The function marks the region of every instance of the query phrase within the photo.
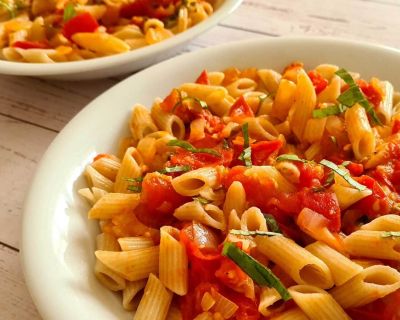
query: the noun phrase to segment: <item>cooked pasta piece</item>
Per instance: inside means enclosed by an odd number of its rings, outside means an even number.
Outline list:
[[[118,214],[127,210],[132,210],[138,205],[141,197],[137,194],[110,193],[108,193],[101,197],[90,210],[88,214],[89,219],[109,219]]]
[[[123,238],[119,238],[118,241],[122,251],[130,251],[132,250],[146,248],[154,246],[154,242],[151,238],[145,237],[125,237]]]
[[[173,114],[164,112],[161,108],[160,104],[156,103],[153,106],[151,113],[152,117],[158,128],[167,132],[178,139],[183,139],[185,134],[185,127],[183,121],[177,116]]]
[[[135,281],[131,282],[129,280],[126,284],[126,286],[123,290],[122,295],[122,304],[124,308],[125,309],[130,311],[136,309],[136,299],[138,296],[139,292],[143,290],[146,284],[146,280],[144,279],[142,280]]]
[[[227,220],[232,210],[235,210],[238,215],[241,216],[241,215],[244,211],[246,206],[246,195],[245,190],[243,186],[240,182],[236,181],[231,184],[231,185],[228,189],[226,195],[223,207],[224,214]]]
[[[319,288],[313,286],[307,285],[299,285],[288,288],[292,297],[295,302],[299,307],[307,316],[311,320],[318,320],[323,319],[330,320],[349,320],[351,319],[345,312],[342,308],[329,293]]]
[[[154,246],[148,248],[138,249],[122,252],[115,252],[99,250],[95,252],[97,259],[110,269],[125,279],[131,281],[141,280],[147,278],[152,273],[158,273],[159,255],[159,246]]]
[[[174,187],[175,191],[182,195],[187,196],[194,196],[199,194],[203,190],[211,187],[212,188],[216,187],[218,183],[217,176],[218,173],[216,168],[205,167],[200,169],[195,170],[185,173],[178,177],[172,180],[172,186]]]
[[[134,317],[135,320],[148,320],[146,319],[162,320],[166,319],[173,295],[169,290],[165,288],[160,280],[152,273],[149,276],[144,292],[143,297],[139,304]]]
[[[164,286],[180,296],[187,294],[188,288],[188,261],[185,246],[180,241],[179,230],[175,228],[167,226],[161,228],[160,252],[159,261],[159,277]]]
[[[130,120],[129,125],[132,136],[136,142],[142,139],[147,135],[154,132],[158,131],[157,127],[153,121],[149,111],[147,108],[137,103],[133,108],[132,114]]]
[[[352,233],[344,239],[344,244],[346,251],[350,253],[351,256],[361,257],[381,259],[400,260],[400,237],[385,236],[384,232],[378,231],[364,230],[360,230]]]
[[[325,289],[331,288],[334,284],[331,272],[326,264],[321,260],[303,248],[298,245],[292,240],[282,236],[264,237],[259,236],[255,238],[258,250],[279,266],[299,284],[306,284]],[[287,257],[291,257],[291,262],[287,264]]]
[[[336,286],[340,286],[361,272],[362,272],[363,268],[349,259],[345,256],[333,249],[323,242],[317,241],[307,246],[306,249],[310,252],[315,256],[322,260],[329,268],[332,274],[333,279]]]
[[[128,192],[128,186],[132,183],[127,179],[132,179],[140,177],[142,174],[142,170],[141,166],[143,163],[142,157],[135,147],[129,147],[126,151],[122,161],[121,166],[116,177],[114,187],[114,191],[117,192],[124,193]]]
[[[370,155],[374,152],[376,144],[376,140],[374,134],[371,129],[365,109],[358,104],[348,109],[345,114],[345,122],[348,134],[352,147],[356,159],[361,160]]]
[[[275,310],[273,307],[274,303],[281,300],[281,297],[279,293],[273,288],[272,288],[265,287],[261,289],[260,300],[260,302],[258,306],[258,311],[264,316],[271,316],[273,312]]]
[[[360,229],[364,230],[379,231],[400,231],[400,216],[391,214],[386,215],[382,216],[376,218],[370,222],[366,224],[362,225]]]
[[[400,273],[394,269],[388,266],[377,265],[368,267],[356,276],[344,284],[340,286],[333,288],[330,292],[335,300],[344,308],[349,308],[362,306],[385,296],[399,289],[400,287]]]

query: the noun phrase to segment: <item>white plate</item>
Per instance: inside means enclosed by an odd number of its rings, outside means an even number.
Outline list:
[[[68,320],[73,319],[131,319],[131,315],[123,311],[118,297],[101,286],[96,280],[93,274],[95,236],[98,230],[95,222],[86,220],[86,214],[89,207],[77,194],[77,190],[85,185],[81,174],[84,168],[98,152],[116,152],[116,146],[120,137],[128,134],[127,121],[133,104],[139,102],[149,106],[155,97],[163,97],[175,86],[187,81],[193,81],[205,67],[209,70],[221,70],[230,66],[242,68],[251,66],[273,68],[279,70],[294,60],[303,61],[308,68],[321,63],[333,63],[353,71],[361,72],[362,76],[367,78],[374,75],[392,81],[396,88],[400,88],[400,52],[393,49],[349,41],[315,38],[281,38],[279,39],[250,41],[227,44],[202,50],[177,57],[159,64],[132,76],[100,96],[76,116],[55,139],[44,156],[39,166],[26,201],[23,223],[22,257],[26,281],[35,303],[44,319]]]
[[[217,0],[215,12],[207,19],[186,31],[160,43],[135,50],[125,53],[99,58],[89,60],[51,64],[25,63],[0,60],[0,74],[27,76],[65,80],[84,80],[114,76],[125,74],[138,70],[173,56],[177,51],[194,38],[198,36],[217,24],[229,15],[240,5],[243,0]]]

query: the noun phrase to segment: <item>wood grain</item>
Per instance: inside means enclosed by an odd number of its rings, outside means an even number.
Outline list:
[[[28,292],[24,283],[20,265],[18,252],[11,250],[4,246],[0,245],[0,319],[9,320],[32,320],[41,319],[32,302]]]
[[[23,282],[18,259],[18,249],[20,244],[21,220],[23,201],[38,162],[49,144],[70,119],[80,111],[86,104],[125,77],[83,82],[65,82],[6,76],[0,76],[0,176],[1,180],[0,193],[0,319],[40,319],[31,301]],[[400,25],[400,0],[266,0],[245,0],[238,10],[219,25],[191,42],[180,54],[231,41],[254,38],[284,36],[329,36],[377,43],[400,48],[400,39],[398,32]]]

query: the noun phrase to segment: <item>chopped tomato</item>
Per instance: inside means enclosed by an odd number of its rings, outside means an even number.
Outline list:
[[[196,115],[196,116],[205,120],[206,122],[205,128],[206,132],[210,134],[219,133],[223,130],[225,126],[221,118],[212,114],[209,110],[202,109],[201,112]]]
[[[374,178],[364,175],[360,177],[355,177],[355,180],[364,185],[372,191],[371,195],[360,200],[354,205],[354,209],[358,209],[363,211],[369,218],[374,218],[378,216],[388,214],[390,211],[390,206],[389,201],[384,192],[384,191],[378,182]]]
[[[382,101],[382,97],[380,92],[373,86],[365,81],[360,79],[357,82],[361,90],[369,101],[373,104],[375,108],[378,108],[381,101]]]
[[[236,295],[234,296],[230,295],[229,298],[235,303],[239,306],[239,308],[236,312],[234,316],[236,320],[257,320],[261,318],[260,314],[258,310],[258,302],[245,297]]]
[[[258,207],[262,210],[266,212],[268,211],[269,200],[275,196],[277,191],[274,182],[270,179],[266,177],[261,177],[254,175],[250,175],[246,174],[247,168],[242,166],[234,166],[223,179],[223,184],[226,189],[235,181],[241,182],[244,188],[246,193],[246,197],[250,204]]]
[[[354,320],[400,320],[400,311],[399,307],[400,303],[400,290],[398,290],[388,295],[382,299],[379,299],[371,303],[361,307],[346,310],[349,316]]]
[[[65,23],[62,32],[65,37],[69,39],[71,39],[72,36],[77,33],[85,32],[92,33],[90,32],[95,32],[99,25],[97,21],[90,13],[86,12],[85,12],[76,16]]]
[[[236,101],[231,107],[229,112],[229,116],[235,121],[249,117],[254,117],[254,114],[252,110],[244,98],[244,96],[240,96]]]
[[[204,70],[197,79],[196,82],[198,84],[210,85],[210,81],[208,75],[207,70]]]
[[[339,251],[344,252],[342,241],[337,232],[331,232],[328,228],[330,224],[330,220],[324,216],[308,208],[304,208],[299,214],[297,219],[297,223],[301,230],[309,235],[315,239],[324,242]],[[340,230],[340,224],[339,227]]]
[[[173,220],[173,211],[188,200],[186,198],[180,195],[175,191],[171,184],[172,177],[156,174],[147,174],[142,183],[142,187],[140,204],[135,210],[136,215],[141,222],[149,226],[156,228],[169,223]]]
[[[300,172],[300,176],[299,183],[300,187],[317,187],[321,185],[321,181],[324,177],[324,171],[318,166],[312,163],[308,162],[306,163],[296,163],[297,167],[298,167]]]
[[[400,132],[400,119],[395,119],[392,127],[392,134],[395,134]]]
[[[220,266],[215,273],[216,278],[223,284],[237,292],[242,293],[246,296],[250,295],[254,290],[254,285],[247,274],[231,260],[225,257],[222,257]]]
[[[276,155],[276,153],[280,150],[283,145],[282,141],[280,140],[275,140],[273,141],[262,141],[251,144],[251,156],[253,165],[258,165],[256,166],[268,164],[267,163],[268,158],[272,155]]]
[[[352,176],[359,176],[363,173],[364,169],[363,165],[358,163],[352,162],[351,162],[347,165],[346,169],[347,168]]]
[[[321,74],[314,70],[313,70],[309,72],[308,75],[312,82],[315,89],[316,94],[318,94],[324,90],[327,86],[328,84],[328,80],[325,79]]]
[[[160,106],[163,111],[169,113],[173,113],[179,117],[180,118],[181,118],[184,123],[188,123],[192,121],[193,120],[193,116],[186,106],[182,103],[182,98],[180,93],[178,89],[173,89],[169,95],[161,102]]]
[[[49,44],[47,42],[43,41],[17,41],[13,43],[12,47],[16,48],[27,49],[46,49],[50,48]]]
[[[135,16],[145,16],[153,18],[162,19],[170,16],[174,14],[175,10],[174,6],[172,4],[177,2],[176,0],[170,1],[172,0],[138,0],[129,3],[122,6],[120,12],[121,17],[129,19]]]

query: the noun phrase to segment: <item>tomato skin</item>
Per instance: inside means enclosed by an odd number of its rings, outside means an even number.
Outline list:
[[[207,70],[203,70],[202,72],[195,82],[195,83],[200,84],[206,85],[210,85],[210,81],[208,75]]]
[[[364,168],[362,164],[357,163],[353,162],[349,162],[351,163],[346,167],[349,171],[352,176],[359,176],[364,172]]]
[[[251,154],[252,164],[258,166],[267,164],[267,161],[270,156],[274,154],[275,155],[282,148],[283,144],[284,143],[280,140],[276,140],[272,141],[262,141],[251,144]]]
[[[307,162],[308,163],[296,163],[296,164],[299,169],[300,173],[299,186],[302,187],[317,187],[321,185],[321,181],[324,177],[324,172],[320,168],[315,165],[311,163]]]
[[[375,218],[378,216],[388,214],[390,211],[390,205],[388,200],[382,188],[377,181],[373,178],[364,174],[363,176],[354,178],[355,180],[364,185],[372,191],[371,195],[362,199],[352,206],[354,209],[358,209],[362,211],[370,218]]]
[[[50,48],[49,44],[47,42],[41,41],[17,41],[13,43],[12,47],[16,48],[27,49],[46,49]]]
[[[178,194],[171,185],[171,177],[163,175],[153,175],[147,174],[142,183],[142,189],[140,202],[139,206],[135,209],[135,213],[139,220],[146,225],[157,228],[169,223],[173,220],[173,211],[189,199]]]
[[[85,12],[76,16],[65,23],[62,32],[65,37],[69,39],[76,33],[86,32],[91,33],[91,32],[95,32],[99,25],[97,21],[90,13],[86,12]]]
[[[229,112],[229,116],[234,120],[232,121],[243,119],[249,117],[254,117],[254,114],[252,110],[244,98],[244,96],[240,96],[231,107]]]
[[[276,188],[272,180],[268,179],[259,179],[258,177],[246,175],[245,172],[247,168],[243,166],[234,166],[223,179],[223,184],[226,189],[235,181],[241,182],[244,188],[246,193],[246,197],[250,204],[259,207],[263,211],[268,212],[269,204],[268,202],[277,194]]]
[[[318,94],[324,90],[328,85],[328,80],[325,79],[321,74],[314,70],[313,70],[309,72],[308,75],[312,82],[315,89],[316,94]]]
[[[393,125],[392,130],[392,134],[395,134],[400,132],[400,119],[395,119]]]
[[[382,97],[380,92],[379,92],[370,84],[365,81],[366,80],[358,80],[357,83],[359,86],[359,87],[363,93],[367,98],[374,106],[376,108],[378,108],[381,101],[382,101]]]
[[[146,16],[151,18],[155,18],[162,19],[170,16],[174,14],[175,8],[171,5],[178,2],[175,0],[136,0],[136,1],[126,4],[121,7],[120,14],[121,17],[129,19],[135,16]]]

